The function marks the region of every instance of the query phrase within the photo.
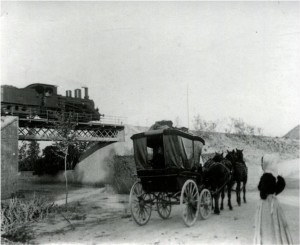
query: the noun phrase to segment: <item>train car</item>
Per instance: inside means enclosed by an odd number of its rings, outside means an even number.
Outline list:
[[[75,89],[73,98],[71,89],[66,91],[66,96],[64,96],[57,94],[57,86],[48,84],[37,83],[31,84],[24,88],[17,88],[13,86],[5,85],[1,85],[1,115],[13,115],[18,116],[21,118],[32,118],[53,119],[57,119],[57,112],[64,110],[65,113],[71,113],[76,120],[80,122],[96,121],[100,120],[100,114],[93,101],[89,99],[88,92],[88,88],[84,86],[84,97],[81,96],[81,89]]]

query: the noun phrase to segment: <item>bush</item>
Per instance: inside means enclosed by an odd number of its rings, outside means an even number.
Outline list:
[[[130,191],[132,186],[137,179],[136,174],[136,169],[135,165],[134,158],[133,156],[121,156],[115,155],[113,159],[114,176],[112,182],[112,184],[116,192],[120,194],[128,194]]]
[[[48,202],[45,198],[35,197],[30,200],[24,200],[17,198],[11,198],[7,203],[1,202],[1,237],[2,237],[14,242],[25,242],[33,238],[33,234],[28,225],[30,222],[40,220],[46,218],[51,211],[54,206]]]

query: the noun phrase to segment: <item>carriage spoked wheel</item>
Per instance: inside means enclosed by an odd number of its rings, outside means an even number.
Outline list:
[[[198,188],[196,184],[193,180],[187,180],[184,184],[182,188],[180,199],[180,205],[182,212],[182,216],[184,223],[188,226],[192,226],[196,221],[198,217],[199,209],[199,197]]]
[[[211,215],[212,209],[212,198],[211,194],[209,190],[204,188],[204,189],[201,190],[200,195],[200,205],[199,210],[201,219],[207,219]]]
[[[149,220],[151,216],[152,208],[152,202],[151,197],[150,195],[145,193],[140,182],[138,181],[136,182],[135,182],[131,189],[130,194],[129,203],[132,216],[136,223],[140,225],[145,225]]]
[[[171,200],[167,193],[159,193],[157,200],[156,207],[157,205],[157,211],[159,215],[162,219],[166,219],[170,217],[172,207],[170,202]]]

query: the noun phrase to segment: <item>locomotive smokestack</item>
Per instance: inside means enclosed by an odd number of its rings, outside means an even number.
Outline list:
[[[75,98],[81,98],[81,89],[75,89]]]
[[[84,99],[89,99],[88,92],[88,88],[87,87],[83,87],[84,89],[84,93],[85,91],[84,95]]]
[[[72,97],[72,91],[70,90],[66,90],[66,97]]]

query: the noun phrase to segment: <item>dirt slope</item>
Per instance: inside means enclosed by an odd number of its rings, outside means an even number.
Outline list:
[[[298,140],[299,140],[300,134],[300,125],[297,126],[288,132],[284,137],[285,138],[293,139]]]

